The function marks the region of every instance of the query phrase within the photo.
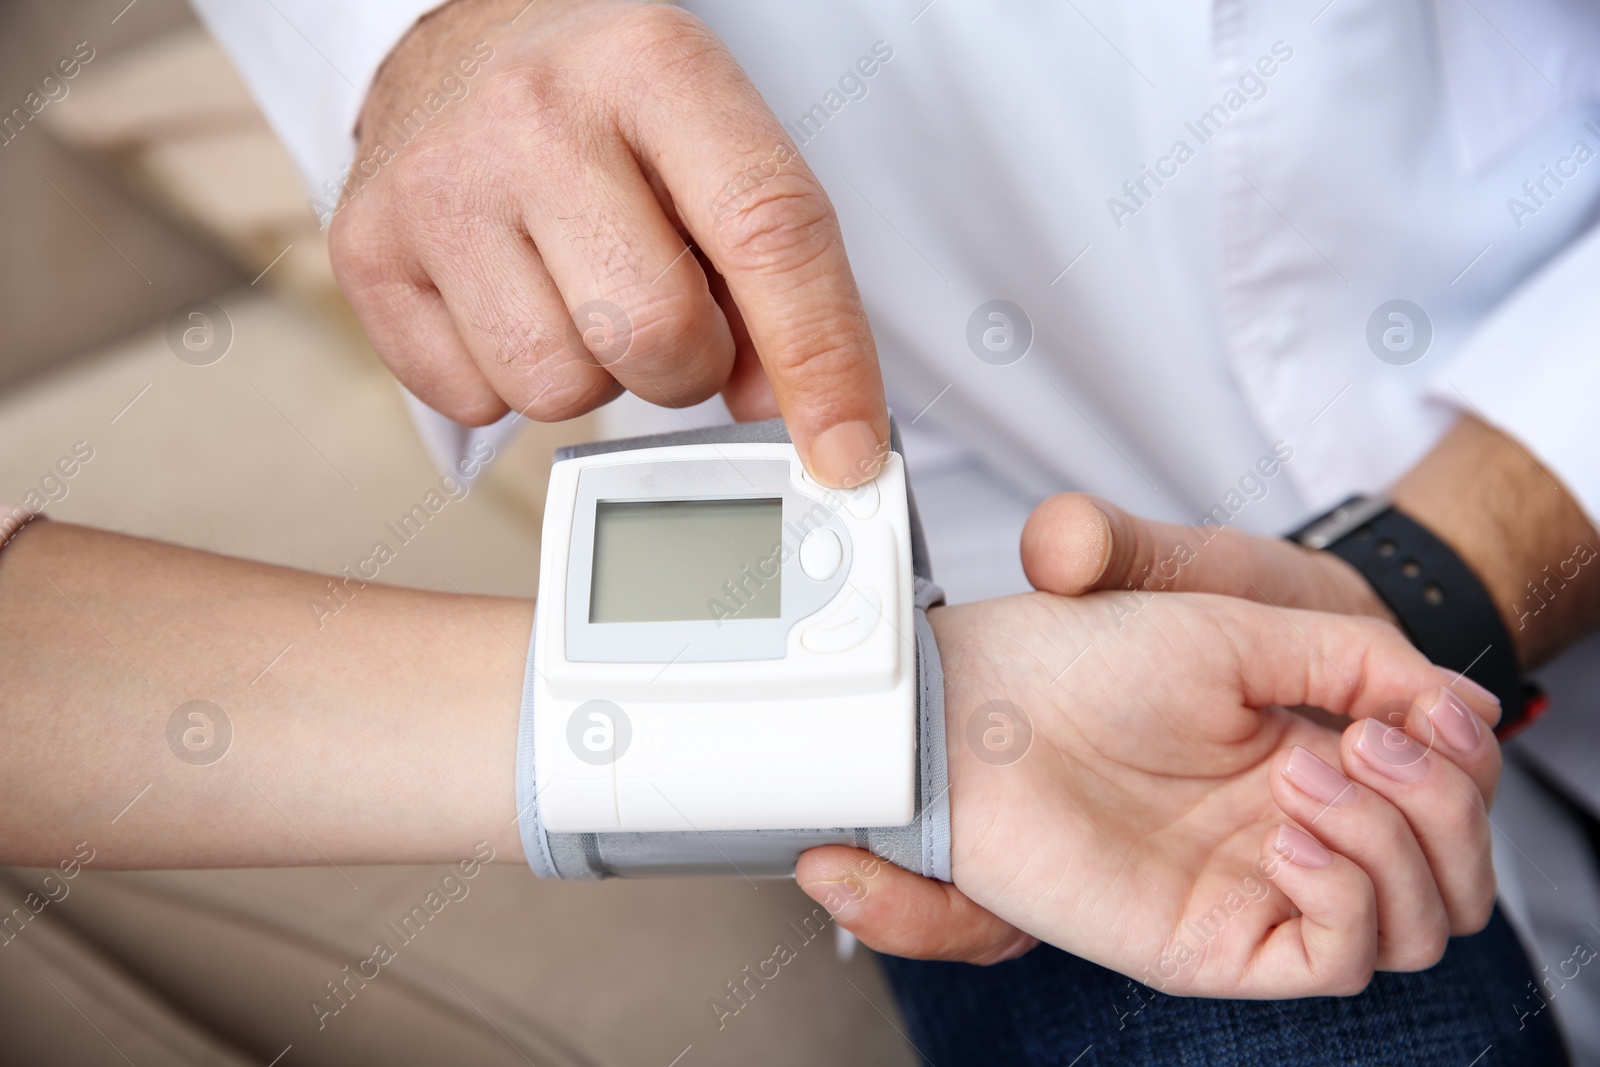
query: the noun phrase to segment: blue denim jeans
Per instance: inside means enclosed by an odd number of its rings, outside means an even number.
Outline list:
[[[1442,962],[1428,971],[1406,974],[1380,973],[1359,996],[1273,1001],[1221,1000],[1167,996],[1083,959],[1043,945],[1019,959],[990,967],[885,958],[881,960],[910,1026],[910,1039],[927,1063],[942,1067],[984,1064],[1102,1067],[1107,1064],[1308,1067],[1387,1064],[1448,1067],[1558,1066],[1569,1062],[1549,1011],[1518,1018],[1530,1003],[1528,984],[1534,975],[1519,941],[1497,909],[1484,932],[1452,940]]]

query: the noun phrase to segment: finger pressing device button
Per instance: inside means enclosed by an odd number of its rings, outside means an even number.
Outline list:
[[[925,611],[943,596],[931,580],[896,432],[877,478],[851,490],[833,490],[811,480],[779,420],[565,448],[552,468],[543,527],[539,594],[525,686],[517,758],[518,819],[530,865],[542,876],[568,878],[703,873],[789,875],[800,852],[825,842],[860,846],[913,871],[949,880],[949,852],[942,675]]]

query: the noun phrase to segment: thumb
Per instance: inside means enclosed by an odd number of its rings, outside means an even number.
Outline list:
[[[1289,607],[1393,618],[1358,572],[1334,554],[1310,550],[1284,539],[1261,537],[1208,525],[1194,527],[1140,518],[1098,497],[1070,492],[1046,499],[1029,517],[1022,536],[1022,562],[1030,582],[1039,590],[1075,596],[1097,590],[1134,589],[1152,592],[1186,591],[1222,594]]]
[[[904,957],[990,964],[1021,956],[1039,942],[977,904],[953,885],[915,875],[865,850],[832,845],[810,849],[798,859],[795,878],[802,889],[826,908],[836,921],[876,951]]]
[[[1237,552],[1213,552],[1202,558],[1206,535],[1220,533],[1140,518],[1103,499],[1082,493],[1063,493],[1047,499],[1029,516],[1022,537],[1022,559],[1027,575],[1035,588],[1064,595],[1077,595],[1104,589],[1144,588],[1147,578],[1152,590],[1233,592],[1215,587],[1221,562],[1234,562]]]

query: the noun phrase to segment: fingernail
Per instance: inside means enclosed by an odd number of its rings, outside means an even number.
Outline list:
[[[1296,746],[1292,750],[1283,775],[1299,789],[1318,802],[1331,806],[1343,806],[1353,801],[1356,795],[1352,782],[1340,772],[1309,750]]]
[[[1488,703],[1497,706],[1501,703],[1497,696],[1475,681],[1463,674],[1453,680],[1449,687],[1465,694],[1477,696]]]
[[[854,920],[860,914],[862,893],[859,885],[847,881],[825,881],[808,883],[803,887],[805,891],[822,905],[836,921],[847,923]]]
[[[1481,741],[1482,731],[1477,717],[1457,695],[1448,689],[1442,689],[1440,697],[1427,713],[1437,731],[1454,750],[1464,753],[1473,751]]]
[[[1332,856],[1328,849],[1314,838],[1295,827],[1286,824],[1280,825],[1273,849],[1287,860],[1295,865],[1311,869],[1320,869],[1325,867],[1331,862]]]
[[[850,488],[872,479],[882,466],[884,449],[878,436],[866,422],[852,421],[834,426],[822,432],[812,442],[809,455],[811,473],[817,480],[834,488]]]
[[[1410,783],[1421,780],[1427,773],[1426,752],[1398,727],[1389,727],[1376,719],[1368,718],[1364,722],[1361,734],[1355,744],[1355,749],[1371,767],[1393,780]]]

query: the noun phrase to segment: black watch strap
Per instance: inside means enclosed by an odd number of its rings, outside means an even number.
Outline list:
[[[1503,739],[1532,722],[1545,709],[1546,697],[1523,678],[1509,631],[1486,589],[1471,568],[1441,539],[1382,498],[1353,497],[1287,536],[1306,547],[1334,552],[1359,571],[1394,614],[1414,645],[1437,665],[1462,673],[1500,698],[1503,714],[1495,733]]]

